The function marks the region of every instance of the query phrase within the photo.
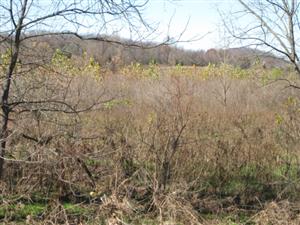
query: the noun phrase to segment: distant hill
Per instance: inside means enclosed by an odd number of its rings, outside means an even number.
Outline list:
[[[190,65],[205,66],[210,63],[219,64],[224,62],[227,63],[244,68],[247,68],[259,61],[263,65],[268,68],[277,67],[285,67],[288,63],[288,62],[269,53],[249,48],[210,49],[206,51],[202,50],[187,50],[173,46],[163,45],[153,48],[146,49],[144,48],[130,47],[129,44],[134,42],[128,40],[122,39],[118,37],[114,37],[115,40],[127,44],[125,45],[121,45],[110,43],[91,40],[85,41],[79,39],[73,36],[67,35],[45,36],[36,38],[25,42],[28,48],[40,53],[47,54],[50,59],[56,49],[61,49],[69,55],[73,57],[82,56],[84,53],[95,58],[102,66],[120,66],[136,62],[143,64],[148,64],[152,62],[164,65],[177,65],[175,64]],[[141,43],[139,44],[147,47],[155,45],[155,43]],[[28,58],[27,56],[23,58]]]
[[[258,61],[266,67],[281,67],[279,68],[285,67],[288,65],[288,61],[287,61],[272,54],[267,52],[261,51],[256,49],[246,48],[231,48],[224,50],[220,50],[223,51],[228,57],[229,63],[234,64],[236,64],[242,67],[247,67]]]

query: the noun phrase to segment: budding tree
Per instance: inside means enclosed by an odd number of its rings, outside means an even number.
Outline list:
[[[51,0],[47,1],[35,0],[1,0],[0,5],[0,53],[5,53],[5,59],[1,58],[1,80],[2,86],[0,103],[1,107],[0,146],[0,179],[3,175],[3,171],[7,146],[9,123],[12,114],[32,110],[38,116],[39,108],[43,107],[43,111],[60,111],[67,114],[73,113],[75,114],[92,108],[97,102],[90,105],[86,105],[82,108],[78,107],[78,103],[71,104],[63,98],[37,99],[32,100],[25,97],[27,91],[23,91],[16,88],[17,91],[24,94],[17,97],[12,88],[18,81],[18,77],[24,76],[37,68],[43,67],[45,63],[42,52],[34,52],[32,42],[29,46],[27,43],[31,40],[46,36],[69,35],[86,40],[94,40],[110,42],[121,44],[121,42],[108,35],[123,29],[136,34],[132,36],[136,36],[140,40],[148,34],[139,31],[147,31],[153,34],[153,29],[144,21],[142,13],[148,2],[147,0],[91,0],[87,1],[75,0]],[[32,84],[28,90],[35,90]],[[26,136],[27,138],[35,140],[35,138]],[[138,45],[133,42],[129,45]]]

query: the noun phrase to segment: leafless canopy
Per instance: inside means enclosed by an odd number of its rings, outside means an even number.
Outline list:
[[[0,4],[1,14],[1,42],[11,37],[15,36],[18,30],[22,30],[22,40],[38,36],[43,36],[53,34],[69,33],[83,38],[83,33],[91,33],[99,35],[105,33],[119,32],[121,28],[127,28],[132,32],[138,32],[141,27],[148,29],[151,27],[143,20],[142,14],[147,2],[146,0],[137,1],[135,0],[125,0],[127,1],[111,0],[74,1],[68,0],[42,1],[32,0],[7,0]]]
[[[238,0],[239,4],[239,8],[236,8],[232,14],[230,20],[225,21],[226,26],[232,36],[240,40],[245,44],[259,46],[272,51],[278,55],[280,55],[289,60],[294,66],[296,71],[300,74],[299,57],[299,47],[300,29],[299,18],[300,12],[299,8],[300,4],[299,0]]]

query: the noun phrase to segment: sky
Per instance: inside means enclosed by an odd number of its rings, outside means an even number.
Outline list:
[[[161,42],[168,37],[174,37],[175,39],[183,32],[180,42],[175,45],[188,49],[197,50],[206,50],[212,48],[226,48],[226,41],[224,38],[224,28],[219,11],[228,12],[235,5],[237,5],[237,0],[148,0],[142,15],[146,22],[157,28],[156,32],[145,40]],[[75,30],[83,34],[90,33],[103,34],[103,31],[97,22],[84,16],[75,18],[80,20],[80,24],[84,24],[87,26],[77,26],[77,23],[71,23],[72,20],[62,20],[62,17],[56,17],[46,23],[39,23],[29,28],[32,30],[49,30],[56,31]],[[34,3],[27,15],[28,19],[23,20],[28,23],[31,19],[41,17],[56,10],[56,1],[50,0],[29,0]],[[135,40],[139,38],[131,37],[128,26],[119,22],[112,23],[106,34],[112,34],[127,38],[131,38]],[[16,1],[14,7],[16,11],[20,8],[20,1]],[[0,20],[6,17],[1,17],[1,11],[4,8],[0,8]],[[74,0],[65,0],[66,3],[70,3]],[[0,31],[7,27],[0,26]],[[11,22],[6,26],[12,26]],[[84,5],[86,0],[82,0]],[[5,1],[7,5],[10,1]]]
[[[259,11],[272,29],[280,35],[280,40],[274,36],[272,32],[265,29],[263,33],[256,17],[248,14],[242,13],[239,0],[130,0],[114,0],[114,2],[127,6],[124,2],[138,4],[148,1],[142,12],[142,18],[156,29],[154,33],[151,29],[146,32],[146,28],[140,25],[139,17],[137,18],[135,13],[116,16],[116,14],[104,13],[98,14],[93,12],[89,13],[69,13],[69,10],[75,7],[88,8],[92,6],[91,10],[102,10],[106,5],[102,1],[96,0],[29,0],[30,4],[26,13],[26,17],[23,21],[26,32],[40,31],[53,32],[75,32],[82,35],[97,35],[101,36],[108,35],[114,35],[120,37],[133,39],[135,41],[148,41],[160,43],[167,39],[167,37],[176,38],[184,31],[183,35],[180,40],[176,45],[185,49],[198,50],[207,50],[213,48],[226,48],[242,46],[252,47],[257,38],[264,38],[269,43],[286,52],[287,46],[282,47],[282,43],[289,46],[289,39],[283,34],[287,19],[284,13],[273,7],[266,1],[253,1],[253,3],[261,2],[253,6],[264,7],[261,9],[254,8]],[[0,0],[0,33],[7,33],[14,28],[14,24],[9,12],[10,0]],[[229,35],[225,28],[220,15],[220,11],[226,16],[227,24],[231,25],[230,30],[240,37],[252,37],[252,39],[231,42]],[[15,0],[13,6],[13,15],[17,20],[20,15],[21,0]],[[300,28],[295,25],[296,45],[300,40]],[[265,51],[270,50],[263,46],[258,46],[259,49]],[[66,12],[58,16],[55,12]],[[145,36],[139,36],[142,32]],[[109,4],[108,11],[111,9]],[[107,4],[112,1],[106,1]],[[130,32],[135,29],[136,32]]]
[[[219,11],[227,12],[233,7],[235,0],[172,0],[172,2],[165,0],[150,0],[144,15],[148,21],[158,21],[160,32],[162,37],[168,34],[171,36],[177,36],[184,31],[184,36],[180,39],[184,42],[176,44],[187,49],[197,50],[201,49],[206,50],[210,48],[219,48],[226,47],[226,41],[219,37],[224,37],[224,27],[221,25],[222,21]],[[189,42],[189,40],[199,39],[200,40]]]

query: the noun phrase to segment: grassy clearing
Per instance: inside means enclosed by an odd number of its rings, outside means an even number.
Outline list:
[[[44,204],[38,203],[24,203],[18,202],[20,203],[6,205],[2,204],[0,208],[0,219],[2,220],[6,219],[14,221],[19,221],[19,222],[27,220],[25,219],[29,217],[38,220],[44,219],[43,218],[49,209],[49,204],[45,203]],[[65,210],[66,214],[71,217],[79,217],[90,216],[92,213],[92,209],[89,209],[88,207],[76,204],[68,203],[64,203],[61,210]]]

